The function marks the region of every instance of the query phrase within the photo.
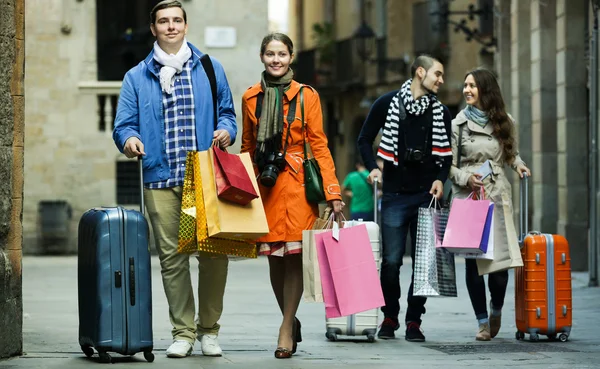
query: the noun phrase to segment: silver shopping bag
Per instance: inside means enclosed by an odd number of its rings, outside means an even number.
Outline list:
[[[428,297],[456,297],[457,295],[454,255],[442,247],[436,247],[441,245],[449,213],[448,209],[437,209],[437,206],[431,206],[427,208],[419,208],[418,215],[415,257],[414,282],[414,295]]]

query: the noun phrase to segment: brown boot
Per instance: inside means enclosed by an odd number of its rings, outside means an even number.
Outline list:
[[[490,326],[488,323],[484,323],[479,325],[479,329],[477,334],[476,335],[476,340],[479,341],[490,341],[491,339],[490,330]]]

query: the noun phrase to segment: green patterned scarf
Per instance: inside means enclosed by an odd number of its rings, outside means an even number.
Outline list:
[[[255,152],[255,161],[261,169],[264,164],[267,156],[271,153],[280,151],[283,131],[283,93],[289,89],[293,76],[293,72],[291,67],[286,74],[281,77],[274,77],[264,71],[261,78],[261,85],[264,92],[260,119],[258,123],[257,142],[257,149]]]

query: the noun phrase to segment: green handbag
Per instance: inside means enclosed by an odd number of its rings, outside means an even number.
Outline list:
[[[308,158],[307,151],[307,145],[309,151],[311,146],[306,142],[305,129],[305,123],[304,104],[303,87],[300,87],[299,93],[300,97],[302,128],[304,156],[303,164],[304,174],[305,193],[308,201],[312,203],[321,203],[326,201],[323,185],[322,177],[319,166],[316,160],[312,155],[312,150],[311,153],[311,158]]]

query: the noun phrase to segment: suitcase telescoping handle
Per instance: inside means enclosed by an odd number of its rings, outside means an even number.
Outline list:
[[[145,210],[144,191],[143,170],[143,165],[142,156],[139,156],[138,159],[139,168],[140,188],[140,211],[144,216],[145,214]]]
[[[379,178],[375,177],[373,181],[373,188],[374,208],[374,222],[378,224],[378,193],[379,187],[378,189]]]
[[[526,236],[529,231],[528,220],[528,212],[529,206],[528,202],[529,198],[528,193],[528,177],[527,173],[523,173],[523,177],[520,182],[520,193],[519,200],[520,204],[519,223],[519,242],[522,246]]]

